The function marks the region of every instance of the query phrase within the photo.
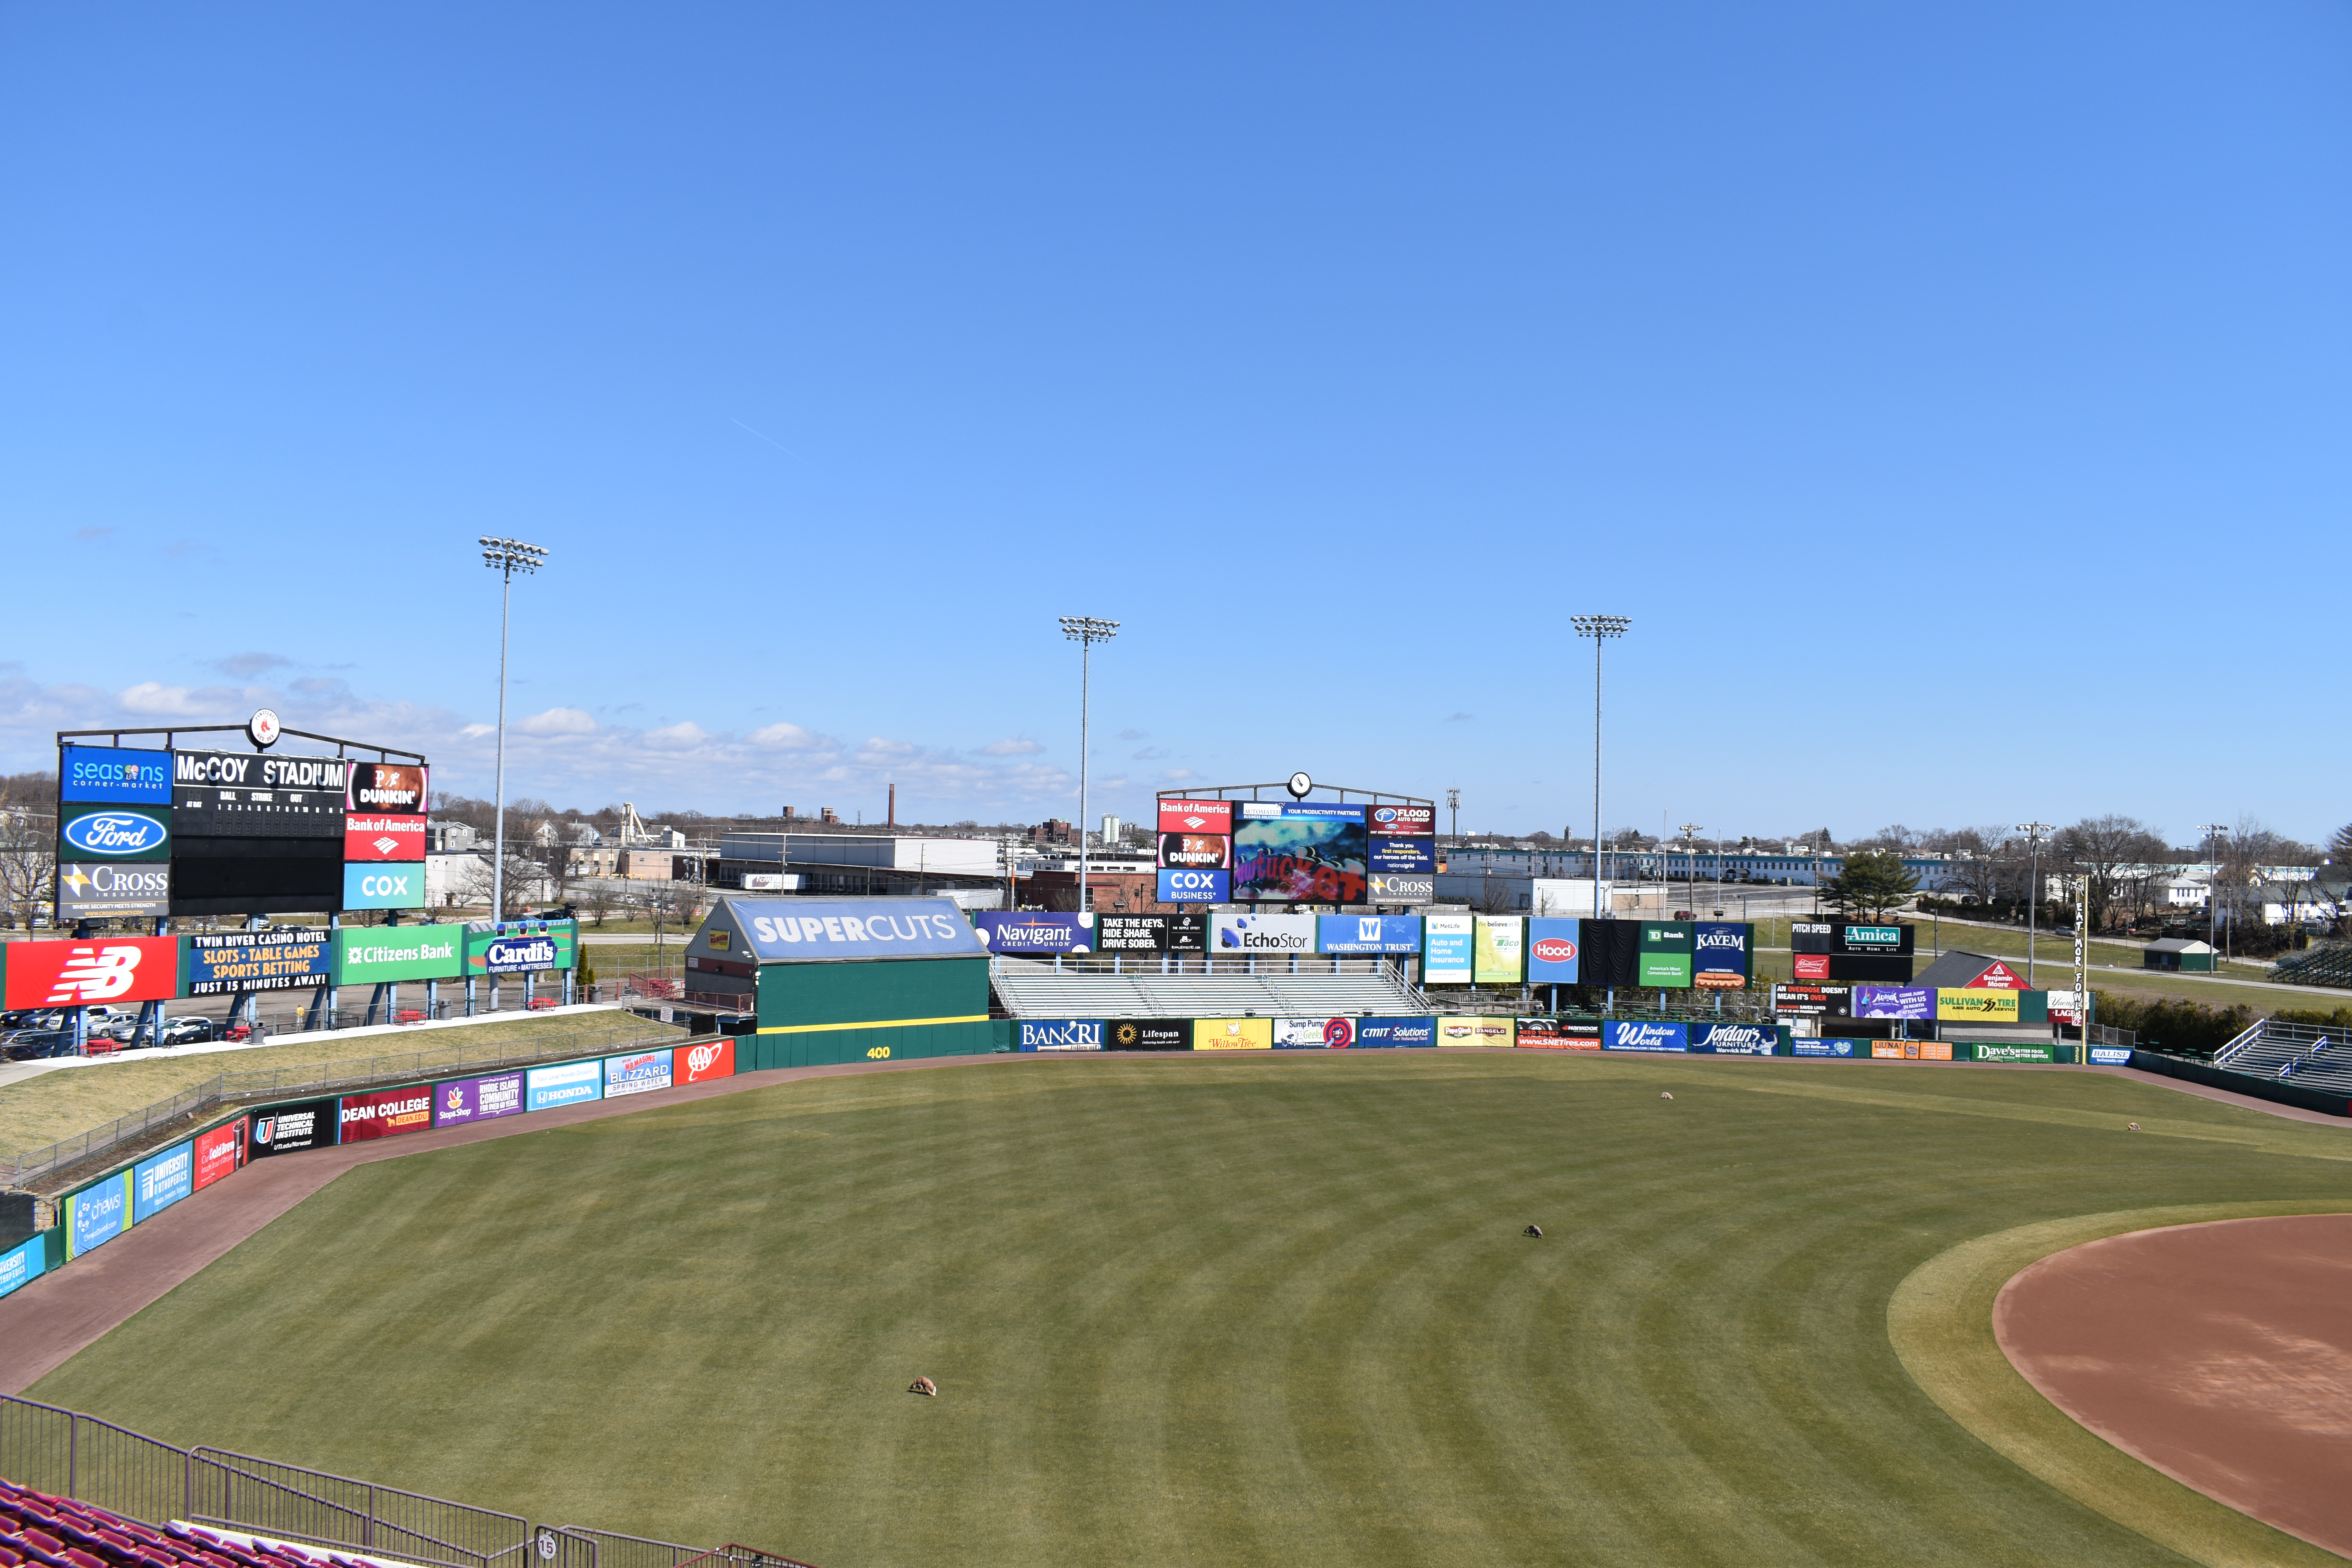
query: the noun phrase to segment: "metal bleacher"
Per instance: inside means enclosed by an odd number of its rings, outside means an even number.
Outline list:
[[[1108,961],[1056,964],[999,955],[991,959],[991,981],[1003,1011],[1012,1017],[1150,1018],[1160,1017],[1421,1016],[1437,1011],[1426,998],[1401,977],[1394,966],[1377,960],[1303,959],[1297,973],[1282,959],[1260,960],[1258,973],[1248,973],[1243,960],[1192,961],[1181,973],[1139,965],[1112,967]]]
[[[2215,1064],[2231,1071],[2311,1089],[2352,1096],[2352,1032],[2346,1028],[2287,1023],[2267,1018],[2256,1024],[2216,1053]]]
[[[2352,988],[2352,942],[2318,942],[2301,952],[2290,953],[2274,964],[2270,973],[2273,979],[2297,984]]]

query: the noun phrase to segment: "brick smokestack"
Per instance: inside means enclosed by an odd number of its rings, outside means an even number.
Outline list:
[[[887,826],[894,827],[896,824],[895,808],[895,800],[896,796],[895,783],[891,783],[888,787]]]

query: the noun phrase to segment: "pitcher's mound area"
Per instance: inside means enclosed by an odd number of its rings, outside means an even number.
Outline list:
[[[1995,1335],[2011,1363],[2047,1397],[2098,1436],[2210,1497],[2314,1543],[2352,1557],[2352,1215],[2238,1220],[2133,1233],[2074,1247],[2027,1268],[2004,1287],[1995,1306]]]

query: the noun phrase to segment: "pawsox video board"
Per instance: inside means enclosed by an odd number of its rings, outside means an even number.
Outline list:
[[[425,905],[425,868],[429,786],[426,763],[370,744],[312,735],[301,739],[377,752],[379,761],[274,752],[284,731],[266,711],[240,729],[252,751],[86,744],[89,738],[59,734],[57,913],[59,920],[419,909]],[[240,730],[233,726],[200,726],[167,731],[108,732],[110,737],[154,734],[166,740]]]
[[[1433,901],[1435,868],[1435,806],[1427,804],[1352,803],[1298,798],[1286,801],[1164,796],[1158,801],[1157,897],[1161,903],[1370,905],[1412,906]]]

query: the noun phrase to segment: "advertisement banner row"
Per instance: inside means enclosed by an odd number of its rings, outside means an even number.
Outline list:
[[[736,1042],[730,1038],[267,1106],[237,1117],[98,1180],[64,1198],[61,1215],[65,1258],[77,1258],[257,1159],[383,1138],[734,1076]],[[47,1254],[44,1237],[0,1254],[0,1297],[43,1273]]]
[[[987,911],[971,917],[987,951],[1018,956],[1169,952],[1247,957],[1305,954],[1421,957],[1423,984],[1583,984],[1664,989],[1744,989],[1752,974],[1753,927],[1744,922],[1601,921],[1521,916],[1241,913],[1132,915]]]
[[[1786,1053],[1790,1034],[1776,1026],[1748,1023],[1666,1023],[1494,1016],[1324,1016],[1186,1019],[1016,1019],[1014,1042],[1023,1052],[1292,1050],[1411,1047],[1502,1047],[1768,1056]]]
[[[1910,986],[1778,984],[1772,987],[1772,1010],[1778,1017],[1811,1019],[1831,1018],[2017,1025],[2050,1022],[2047,991],[1971,988],[1959,989]]]
[[[31,941],[7,943],[0,950],[5,1007],[12,1009],[142,1002],[255,992],[568,969],[577,962],[576,921],[549,921],[339,929],[295,928],[156,937],[110,936],[86,941]]]

